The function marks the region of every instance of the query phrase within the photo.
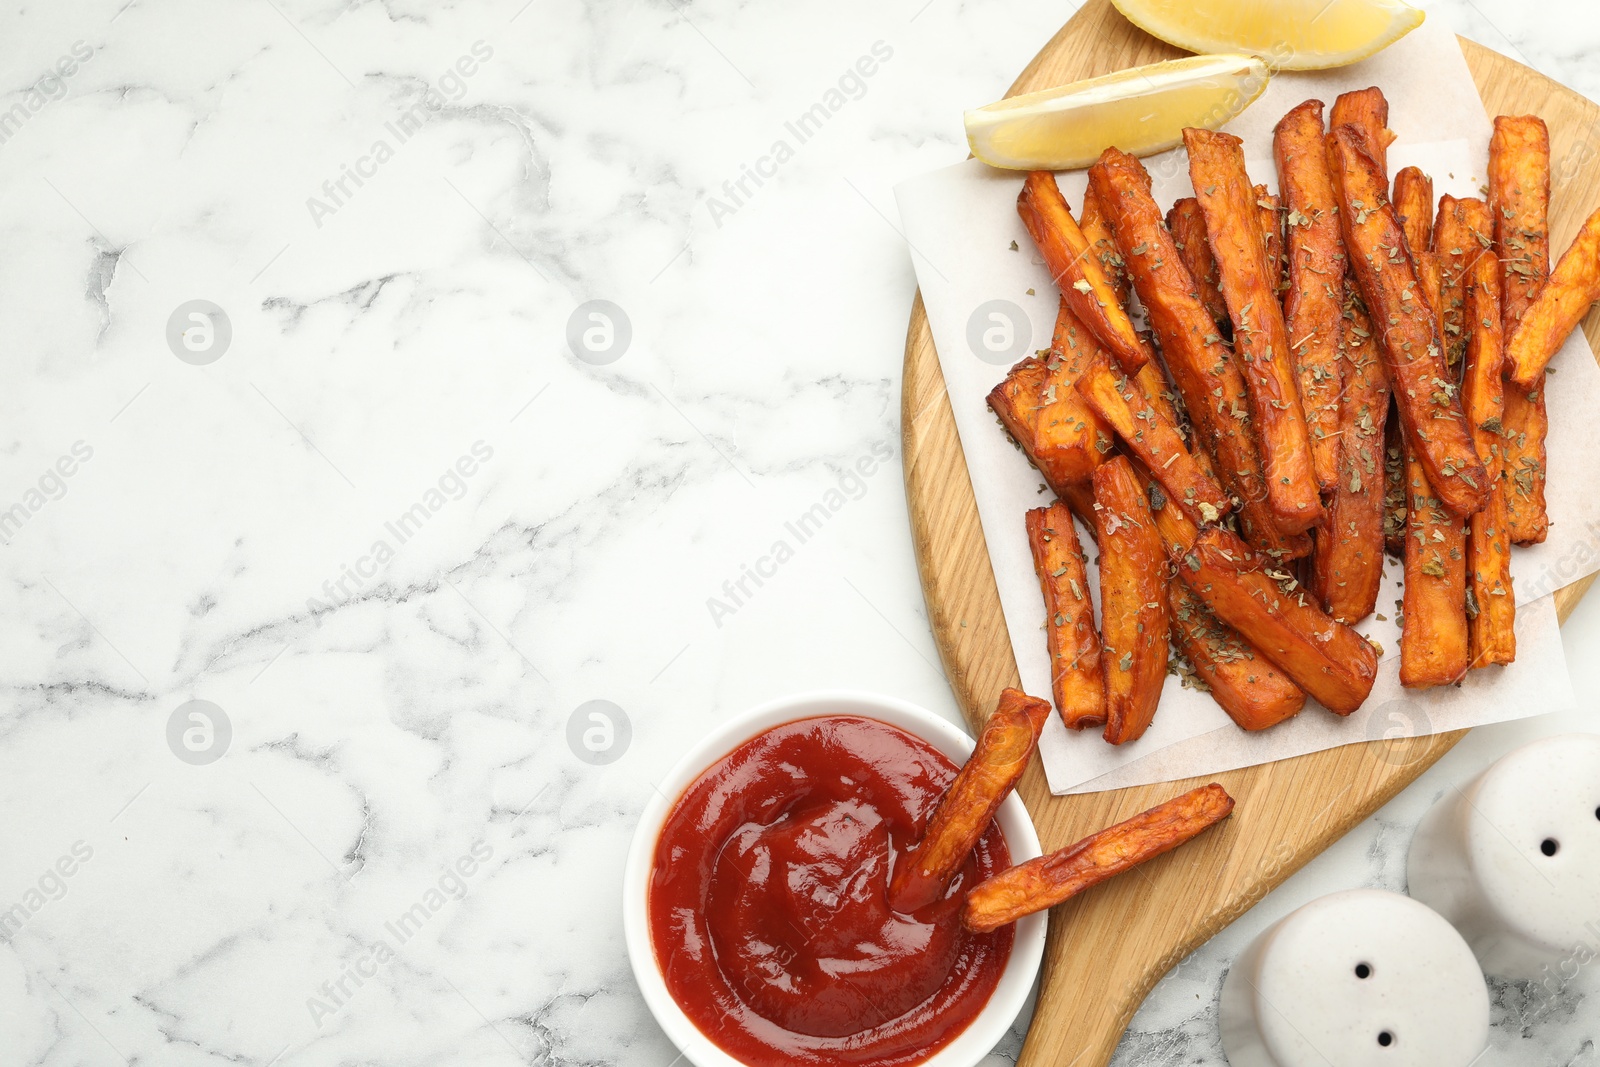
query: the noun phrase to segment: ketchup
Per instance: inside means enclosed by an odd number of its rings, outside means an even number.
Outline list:
[[[729,1054],[752,1067],[841,1064],[887,1067],[922,1062],[954,1039],[982,1010],[1003,972],[1014,939],[1011,926],[980,936],[962,928],[959,914],[965,890],[1009,865],[1009,853],[998,827],[991,825],[944,896],[910,915],[897,914],[887,904],[887,888],[897,857],[915,843],[958,767],[927,743],[883,722],[851,716],[828,716],[787,723],[750,740],[706,770],[674,805],[657,843],[649,894],[650,937],[669,992],[702,1033]]]

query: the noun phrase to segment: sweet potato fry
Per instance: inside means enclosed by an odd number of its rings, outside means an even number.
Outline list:
[[[1330,129],[1345,125],[1354,125],[1363,131],[1368,139],[1373,158],[1386,189],[1389,185],[1387,174],[1387,148],[1397,137],[1388,127],[1388,103],[1379,88],[1370,87],[1362,90],[1347,92],[1337,97],[1330,114]]]
[[[1328,494],[1337,482],[1339,408],[1342,389],[1342,307],[1347,266],[1325,146],[1321,100],[1308,100],[1289,111],[1275,128],[1274,155],[1287,212],[1288,287],[1284,302],[1284,312],[1308,431],[1312,464],[1319,488]]]
[[[1169,572],[1164,549],[1142,489],[1126,457],[1117,456],[1098,468],[1094,477],[1096,526],[1098,530],[1102,633],[1102,662],[1106,683],[1106,742],[1119,745],[1140,738],[1149,725],[1159,700],[1167,669],[1169,619],[1165,587]]]
[[[1191,791],[1060,850],[1004,870],[974,887],[964,903],[963,924],[970,930],[982,934],[1067,900],[1080,892],[1166,852],[1195,837],[1230,814],[1235,802],[1220,785],[1213,784]]]
[[[1442,343],[1433,309],[1416,295],[1417,276],[1392,206],[1387,201],[1381,171],[1359,128],[1345,124],[1332,133],[1334,184],[1340,200],[1340,215],[1346,246],[1368,313],[1377,329],[1381,350],[1408,445],[1417,451],[1436,494],[1453,513],[1465,516],[1482,509],[1490,493],[1487,474],[1476,453],[1457,390],[1447,379]]]
[[[1080,219],[1080,228],[1090,245],[1092,255],[1100,262],[1102,269],[1117,295],[1118,301],[1123,307],[1127,308],[1130,289],[1130,284],[1122,257],[1118,251],[1109,225],[1102,211],[1097,197],[1092,188],[1086,191]]]
[[[1404,579],[1400,679],[1403,686],[1417,689],[1455,683],[1469,668],[1469,641],[1466,605],[1466,536],[1463,521],[1445,510],[1432,491],[1420,462],[1412,455],[1403,456],[1402,474],[1404,493]],[[1440,318],[1442,266],[1437,253],[1415,251],[1420,290]]]
[[[1432,310],[1435,322],[1442,329],[1444,320],[1443,305],[1443,276],[1444,268],[1441,256],[1432,250],[1414,250],[1412,254],[1418,281],[1418,292]]]
[[[1466,334],[1465,299],[1468,281],[1477,260],[1485,252],[1484,247],[1467,226],[1460,199],[1448,194],[1440,198],[1436,221],[1432,230],[1432,247],[1439,260],[1441,275],[1440,321],[1449,380],[1459,382],[1465,360]]]
[[[1222,291],[1232,319],[1235,351],[1242,365],[1252,419],[1260,445],[1269,506],[1277,529],[1287,536],[1314,527],[1324,517],[1317,482],[1311,467],[1310,444],[1276,287],[1277,271],[1268,264],[1254,192],[1246,172],[1241,139],[1228,133],[1190,128],[1184,130],[1191,180],[1204,215],[1212,253],[1218,265]]]
[[[1432,494],[1422,466],[1414,457],[1408,457],[1407,535],[1405,550],[1400,679],[1403,687],[1422,688],[1451,684],[1461,679],[1470,667],[1466,590],[1465,539],[1462,520],[1448,512]]]
[[[1375,649],[1353,629],[1328,617],[1301,593],[1288,592],[1279,584],[1289,576],[1268,571],[1259,558],[1240,556],[1220,528],[1202,529],[1189,552],[1174,559],[1180,576],[1219,619],[1228,624],[1314,698],[1336,714],[1350,714],[1367,698],[1375,680],[1378,660]]]
[[[1504,357],[1499,300],[1499,273],[1493,256],[1482,257],[1469,286],[1467,300],[1468,346],[1462,393],[1474,438],[1493,487],[1487,506],[1468,520],[1467,551],[1468,588],[1467,609],[1473,667],[1509,663],[1515,659],[1515,607],[1510,570],[1510,542],[1502,475],[1503,463],[1501,425]],[[1480,221],[1488,225],[1486,206]]]
[[[1508,377],[1519,386],[1531,388],[1564,342],[1595,301],[1600,299],[1600,210],[1596,210],[1587,220],[1572,244],[1562,255],[1545,286],[1524,313],[1507,347]]]
[[[1071,450],[1063,446],[1055,460],[1040,456],[1038,436],[1041,396],[1052,373],[1045,360],[1028,357],[1011,368],[1006,377],[988,395],[987,402],[1018,448],[1039,471],[1053,491],[1062,496],[1072,485],[1085,483],[1097,462],[1092,434],[1087,428],[1080,436],[1081,445],[1074,460],[1067,457]],[[1101,434],[1110,447],[1109,430],[1102,430]],[[1081,403],[1081,397],[1069,386],[1069,393]],[[1094,416],[1094,424],[1099,425],[1098,416]]]
[[[1384,530],[1385,549],[1388,555],[1397,559],[1403,557],[1406,528],[1406,502],[1405,447],[1391,395],[1385,427],[1384,461],[1385,465]]]
[[[1054,703],[1066,727],[1076,730],[1105,723],[1105,692],[1100,639],[1096,628],[1086,571],[1086,562],[1068,507],[1059,501],[1047,507],[1028,510],[1025,516],[1027,534],[1046,609],[1047,645],[1050,657]]]
[[[1492,252],[1486,251],[1474,261],[1467,288],[1465,326],[1468,344],[1461,389],[1462,402],[1480,460],[1485,466],[1492,484],[1497,482],[1502,466],[1502,434],[1504,346],[1500,300],[1500,282],[1496,259]],[[1493,229],[1488,207],[1482,199],[1461,200],[1461,209],[1473,233],[1484,233]]]
[[[1550,145],[1546,124],[1536,116],[1498,116],[1490,143],[1489,194],[1496,254],[1501,268],[1502,330],[1508,339],[1546,283],[1549,272],[1548,209],[1550,194]],[[1545,500],[1547,414],[1542,374],[1527,387],[1507,383],[1503,417],[1507,522],[1512,542],[1519,544],[1541,543],[1549,531]]]
[[[1513,544],[1530,545],[1546,540],[1549,526],[1545,495],[1547,468],[1546,440],[1549,424],[1545,400],[1546,377],[1541,374],[1530,387],[1523,387],[1509,381],[1505,383],[1505,403],[1502,418],[1505,440],[1505,497],[1508,530]]]
[[[890,906],[902,914],[914,912],[942,897],[997,811],[1025,771],[1050,710],[1049,702],[1028,695],[1018,689],[1006,688],[980,734],[972,754],[940,800],[916,849],[900,857],[889,889]]]
[[[1047,468],[1071,475],[1073,481],[1087,481],[1093,467],[1102,462],[1112,447],[1108,427],[1084,404],[1074,387],[1090,356],[1099,350],[1066,301],[1061,299],[1050,350],[1045,360],[1047,374],[1040,391],[1035,445]]]
[[[1003,380],[990,393],[986,400],[1017,445],[1033,459],[1032,448],[1037,421],[1038,399],[1048,374],[1044,361],[1034,357],[1028,357],[1012,367]]]
[[[1183,581],[1173,581],[1168,584],[1169,606],[1173,614],[1171,638],[1193,669],[1194,678],[1210,691],[1219,705],[1244,730],[1261,730],[1297,714],[1304,705],[1305,693],[1285,674],[1257,651],[1234,629],[1217,618]],[[1177,558],[1188,554],[1200,530],[1187,514],[1169,502],[1159,486],[1136,464],[1135,469],[1147,491],[1155,524],[1170,557]],[[1223,527],[1212,527],[1228,551],[1243,558],[1251,548]]]
[[[1357,294],[1351,291],[1345,315],[1344,382],[1339,434],[1339,479],[1330,498],[1327,520],[1318,528],[1308,584],[1322,609],[1339,622],[1354,624],[1374,612],[1381,583],[1384,557],[1385,483],[1384,459],[1385,425],[1390,408],[1390,390],[1367,313]]]
[[[1156,412],[1178,428],[1185,444],[1200,471],[1219,487],[1223,485],[1222,479],[1218,476],[1210,453],[1199,444],[1181,398],[1173,386],[1159,360],[1147,364],[1134,379],[1145,399]],[[1229,500],[1230,509],[1236,504],[1230,495]]]
[[[1077,317],[1130,374],[1137,372],[1152,355],[1144,345],[1084,233],[1073,218],[1052,173],[1045,171],[1029,172],[1018,198],[1018,211],[1061,292]]]
[[[1531,116],[1497,116],[1490,144],[1489,181],[1489,205],[1494,224],[1494,241],[1500,262],[1503,329],[1509,334],[1544,287],[1549,273],[1548,209],[1550,194],[1550,151],[1548,130],[1542,118]]]
[[[1108,357],[1103,354],[1091,359],[1076,385],[1086,402],[1116,433],[1130,453],[1139,459],[1178,505],[1191,512],[1195,521],[1213,522],[1231,509],[1231,500],[1200,467],[1188,451],[1175,424],[1157,412],[1127,378],[1113,368]]]
[[[1206,233],[1205,222],[1197,200],[1191,197],[1177,200],[1166,215],[1166,223],[1181,258],[1193,278],[1204,307],[1225,334],[1230,337],[1232,327],[1225,302],[1219,288],[1216,262],[1211,253]]]
[[[1434,209],[1433,186],[1432,179],[1417,167],[1405,167],[1394,176],[1392,202],[1410,251],[1414,254],[1431,248],[1431,234]]]
[[[1150,178],[1136,157],[1109,148],[1089,170],[1089,181],[1111,226],[1134,286],[1161,343],[1166,366],[1192,424],[1196,445],[1209,453],[1225,488],[1239,501],[1239,524],[1247,542],[1279,558],[1299,556],[1309,549],[1309,542],[1281,537],[1266,506],[1266,494],[1257,442],[1250,422],[1242,375],[1199,297],[1197,287],[1162,222],[1161,213],[1150,194]]]
[[[1087,520],[1092,511],[1092,493],[1087,489],[1092,471],[1114,447],[1110,428],[1090,409],[1074,387],[1089,353],[1078,343],[1079,325],[1063,300],[1051,349],[1044,360],[1030,356],[1013,367],[1004,380],[988,395],[988,403],[1020,449],[1059,497],[1068,501]]]
[[[1515,607],[1503,495],[1496,494],[1486,508],[1468,518],[1467,560],[1468,566],[1467,606],[1472,664],[1474,668],[1495,664],[1509,664],[1515,660],[1516,644],[1514,629]]]
[[[1287,287],[1287,263],[1284,239],[1284,210],[1280,196],[1269,193],[1265,185],[1255,185],[1254,191],[1260,216],[1269,273],[1269,278],[1273,281],[1274,291],[1280,299]]]
[[[1134,460],[1135,473],[1146,493],[1156,528],[1169,557],[1175,552],[1186,551],[1191,547],[1199,531],[1199,525],[1182,509],[1172,504],[1163,490],[1151,477],[1141,464]],[[1243,551],[1250,550],[1240,541]]]
[[[1144,400],[1154,411],[1157,417],[1178,428],[1186,447],[1206,475],[1216,482],[1205,453],[1192,447],[1186,433],[1186,418],[1178,406],[1178,398],[1158,361],[1151,361],[1131,380],[1137,385]]]
[[[1249,732],[1265,729],[1297,714],[1303,708],[1306,696],[1303,690],[1251,646],[1234,629],[1219,621],[1185,583],[1178,581],[1168,585],[1173,640],[1199,680],[1236,724]]]
[[[1474,198],[1458,198],[1447,194],[1441,197],[1431,242],[1441,264],[1442,335],[1446,343],[1447,364],[1452,381],[1459,381],[1464,371],[1469,323],[1466,307],[1468,289],[1475,274],[1486,259],[1494,255],[1492,226],[1484,201]]]

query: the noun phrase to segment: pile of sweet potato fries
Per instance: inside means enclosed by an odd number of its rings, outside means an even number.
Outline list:
[[[1404,560],[1401,684],[1418,688],[1458,683],[1471,669],[1512,662],[1516,653],[1510,547],[1545,539],[1545,366],[1600,293],[1600,211],[1551,272],[1549,248],[1550,148],[1546,124],[1534,115],[1495,119],[1486,199],[1434,198],[1431,178],[1412,167],[1388,176],[1388,104],[1377,87],[1339,95],[1325,123],[1321,100],[1304,101],[1277,123],[1273,145],[1280,195],[1250,182],[1239,137],[1192,128],[1184,136],[1194,194],[1162,212],[1140,160],[1110,147],[1089,170],[1084,206],[1075,218],[1050,172],[1029,173],[1017,209],[1062,294],[1051,348],[1016,364],[987,401],[1058,499],[1026,514],[1026,528],[1045,602],[1054,705],[1069,729],[1101,726],[1112,745],[1138,739],[1152,722],[1174,644],[1177,668],[1247,730],[1263,730],[1300,712],[1308,695],[1338,715],[1353,713],[1373,689],[1380,650],[1351,627],[1375,611],[1386,550]],[[1100,601],[1097,625],[1074,515],[1097,542]],[[1136,295],[1149,331],[1137,329],[1129,298]]]
[[[1060,903],[1093,886],[1188,841],[1230,814],[1235,804],[1220,785],[1212,784],[1192,791],[1058,851],[1008,868],[965,891],[961,921],[968,929],[983,933]],[[934,811],[917,846],[898,857],[889,886],[889,903],[898,912],[911,913],[947,895],[969,854],[1025,771],[1050,711],[1050,703],[1010,688],[1004,690],[972,753]]]

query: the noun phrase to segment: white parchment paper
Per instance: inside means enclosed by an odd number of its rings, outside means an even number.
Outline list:
[[[1073,734],[1052,716],[1040,747],[1053,792],[1087,792],[1201,775],[1374,738],[1448,731],[1568,708],[1573,704],[1551,592],[1600,568],[1600,426],[1591,401],[1600,395],[1600,368],[1582,335],[1576,333],[1554,360],[1547,388],[1550,421],[1548,503],[1552,529],[1544,545],[1514,549],[1513,575],[1519,608],[1516,663],[1476,670],[1459,686],[1413,693],[1398,686],[1400,564],[1389,560],[1376,614],[1359,628],[1386,649],[1374,693],[1358,712],[1343,719],[1312,703],[1295,719],[1254,735],[1237,729],[1211,698],[1168,678],[1154,723],[1138,742],[1110,747],[1095,731]],[[1038,476],[998,425],[984,398],[1012,364],[1050,343],[1059,294],[1015,211],[1022,175],[971,161],[908,180],[895,192],[967,461],[1016,659],[1027,691],[1050,694],[1043,605],[1024,531],[1023,512],[1050,500]],[[1455,38],[1444,24],[1431,20],[1380,55],[1334,71],[1278,74],[1258,101],[1226,128],[1244,139],[1251,176],[1276,190],[1271,129],[1288,109],[1313,96],[1330,105],[1340,92],[1378,85],[1390,101],[1390,126],[1399,136],[1389,153],[1389,172],[1414,164],[1434,178],[1435,195],[1482,196],[1491,127]],[[1192,193],[1182,149],[1144,159],[1162,208]],[[1081,170],[1057,175],[1073,210],[1080,208],[1087,177]]]

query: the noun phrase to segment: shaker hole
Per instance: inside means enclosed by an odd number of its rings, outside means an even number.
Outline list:
[[[1355,974],[1358,979],[1365,979],[1371,976],[1372,970],[1369,964],[1363,962],[1356,965],[1355,970]]]
[[[1543,855],[1547,857],[1553,857],[1558,853],[1560,845],[1554,838],[1546,838],[1541,844],[1540,848]]]
[[[1394,1038],[1391,1032],[1387,1031],[1383,1031],[1378,1034],[1378,1044],[1383,1047],[1387,1047],[1394,1043]]]

